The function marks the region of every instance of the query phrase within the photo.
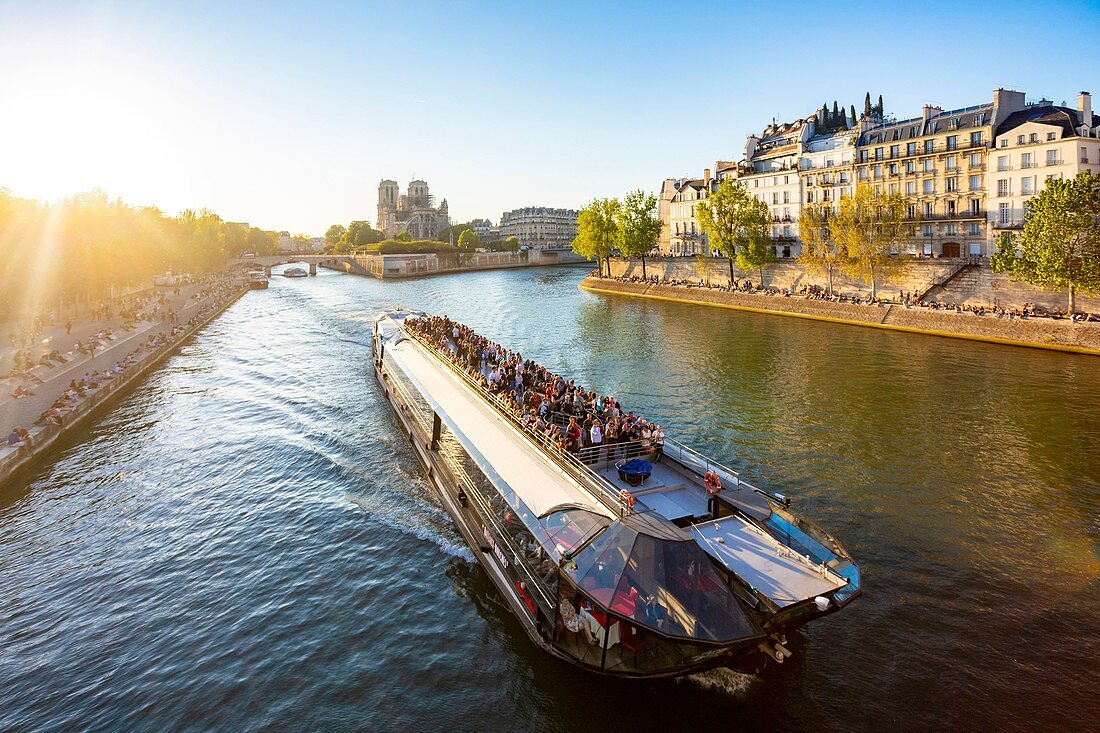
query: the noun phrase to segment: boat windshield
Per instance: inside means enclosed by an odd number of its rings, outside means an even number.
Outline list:
[[[572,551],[595,532],[609,525],[610,519],[580,507],[571,507],[552,511],[542,518],[541,523],[552,545],[548,550],[552,549],[562,556]]]
[[[612,524],[575,556],[566,568],[576,585],[611,612],[669,636],[716,642],[730,641],[756,633],[736,599],[705,553],[688,535],[652,511],[629,515]]]

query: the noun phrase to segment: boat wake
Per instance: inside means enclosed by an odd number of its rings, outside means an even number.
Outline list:
[[[725,668],[718,668],[683,678],[687,684],[693,684],[705,689],[718,691],[737,698],[743,698],[759,679],[755,676],[738,672]]]
[[[435,545],[449,556],[470,563],[475,562],[475,557],[462,538],[455,533],[446,531],[448,518],[441,508],[423,507],[423,511],[430,516],[422,517],[410,514],[398,514],[393,512],[391,508],[379,505],[375,498],[357,494],[348,493],[344,495],[350,502],[366,512],[372,518],[389,528]]]

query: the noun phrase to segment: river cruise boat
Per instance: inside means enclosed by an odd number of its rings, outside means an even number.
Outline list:
[[[268,279],[264,271],[265,270],[253,270],[248,272],[248,284],[251,289],[265,289],[269,287]]]
[[[579,448],[566,444],[570,415],[544,413],[538,423],[528,394],[525,406],[489,379],[512,356],[497,345],[473,351],[458,344],[473,332],[421,312],[391,308],[377,318],[372,340],[374,374],[440,501],[532,641],[551,655],[598,673],[626,677],[670,677],[721,667],[756,673],[769,659],[780,663],[791,655],[786,636],[805,623],[847,607],[861,592],[859,568],[837,540],[809,520],[794,515],[785,496],[754,488],[729,468],[665,436]]]
[[[308,272],[306,269],[299,267],[288,267],[282,273],[283,277],[290,278],[301,278],[308,277]]]

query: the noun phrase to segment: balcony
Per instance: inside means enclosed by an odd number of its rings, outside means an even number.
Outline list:
[[[998,230],[1023,230],[1023,222],[1013,222],[993,222],[993,229]]]

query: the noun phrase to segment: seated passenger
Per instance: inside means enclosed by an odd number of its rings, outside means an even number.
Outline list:
[[[641,608],[642,619],[646,624],[659,630],[664,630],[667,623],[667,612],[665,608],[657,602],[656,596],[650,594],[645,600],[645,605]]]

